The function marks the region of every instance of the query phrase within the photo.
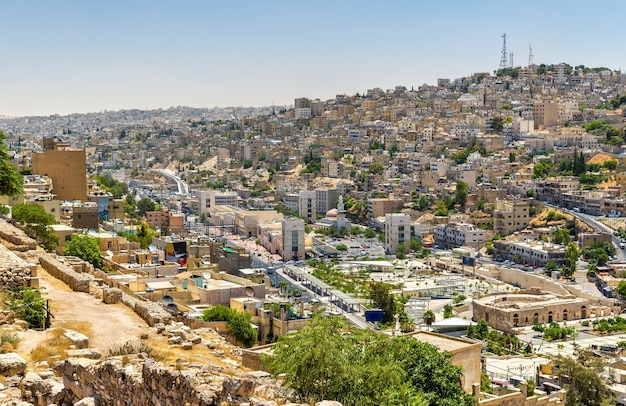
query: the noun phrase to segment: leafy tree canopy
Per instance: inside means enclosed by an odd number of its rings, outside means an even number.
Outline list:
[[[54,235],[50,225],[55,224],[56,220],[54,216],[46,212],[43,207],[36,205],[18,204],[13,206],[13,218],[22,224],[26,233],[33,238],[47,250],[51,251],[55,249],[58,243],[58,237]]]
[[[11,161],[11,157],[9,156],[7,147],[5,143],[6,137],[4,133],[0,130],[0,196],[15,196],[23,193],[23,177]]]
[[[265,356],[264,360],[273,374],[285,374],[284,385],[290,388],[304,401],[337,400],[346,406],[359,405],[417,405],[428,404],[434,406],[452,405],[469,406],[475,404],[475,400],[458,384],[461,374],[461,368],[451,365],[449,353],[438,351],[436,347],[409,337],[390,337],[367,330],[349,327],[343,318],[316,315],[311,324],[295,334],[281,337],[273,349],[273,355]]]
[[[64,254],[78,257],[90,263],[96,268],[100,268],[102,264],[102,260],[100,254],[100,239],[86,234],[74,234],[64,247]]]

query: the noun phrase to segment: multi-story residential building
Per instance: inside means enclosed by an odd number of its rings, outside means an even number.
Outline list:
[[[384,216],[389,213],[401,210],[405,202],[400,198],[396,197],[394,194],[390,194],[387,198],[370,198],[368,201],[368,210],[369,218],[371,219]]]
[[[453,223],[435,226],[435,237],[437,243],[446,247],[447,248],[454,248],[462,246],[467,246],[477,248],[484,244],[486,237],[485,231],[477,228],[475,225],[466,223]]]
[[[390,213],[385,215],[385,249],[388,254],[396,254],[401,243],[405,248],[405,253],[408,248],[407,246],[410,242],[411,232],[411,219],[409,214],[401,213]]]
[[[562,201],[562,194],[573,191],[578,189],[580,185],[578,178],[574,177],[557,177],[539,181],[536,183],[534,195],[537,200],[544,201],[551,204],[557,205],[561,205]]]
[[[319,188],[315,190],[316,198],[316,211],[319,213],[325,213],[331,209],[335,207],[338,197],[337,188]]]
[[[517,200],[513,201],[503,200],[496,200],[493,216],[494,221],[493,226],[494,234],[497,234],[501,236],[506,236],[520,230],[524,229],[528,224],[530,220],[529,210],[530,205],[528,200]]]
[[[557,103],[549,100],[543,100],[541,101],[537,101],[533,103],[533,117],[535,129],[540,129],[557,126],[559,108]]]
[[[298,213],[299,211],[299,194],[291,193],[289,193],[284,196],[283,197],[282,201],[284,208],[294,213]]]
[[[594,215],[600,215],[602,210],[602,203],[605,198],[609,197],[608,193],[604,191],[573,190],[561,194],[561,201],[560,205],[571,210],[576,209],[584,213]]]
[[[53,188],[53,192],[57,199],[61,200],[76,201],[85,201],[87,197],[86,154],[84,149],[71,149],[69,143],[53,138],[43,138],[43,152],[39,153],[33,153],[32,158],[33,174],[49,176],[52,180]]]
[[[304,229],[305,224],[303,220],[298,218],[286,218],[282,220],[282,250],[281,255],[284,261],[293,260],[301,260],[305,259],[305,252]]]
[[[304,218],[307,222],[311,224],[316,222],[317,216],[317,196],[316,191],[300,191],[299,196],[299,215]]]
[[[177,233],[184,231],[184,215],[178,214],[173,213],[166,209],[164,209],[157,211],[150,211],[146,212],[146,220],[149,225],[153,227],[158,228],[162,230],[169,230],[170,232]]]
[[[72,205],[72,226],[77,229],[85,229],[98,230],[99,226],[99,219],[98,206],[96,203],[88,202],[82,203],[76,203]]]

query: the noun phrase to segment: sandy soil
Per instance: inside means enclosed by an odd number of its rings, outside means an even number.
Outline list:
[[[102,296],[97,291],[93,295],[85,293],[73,292],[67,285],[55,278],[39,267],[38,273],[40,281],[40,287],[44,288],[45,297],[49,299],[53,316],[52,327],[57,326],[76,330],[88,335],[90,340],[90,347],[99,350],[103,355],[107,354],[110,347],[117,344],[122,344],[129,340],[137,341],[141,333],[148,332],[149,326],[131,310],[122,304],[104,304],[98,297]],[[46,333],[32,330],[18,332],[21,340],[16,351],[27,359],[30,351],[46,338]]]

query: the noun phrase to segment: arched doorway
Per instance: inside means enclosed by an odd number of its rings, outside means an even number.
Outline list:
[[[587,310],[586,306],[582,306],[581,311],[581,319],[586,319],[587,317]]]
[[[553,321],[553,313],[554,312],[550,311],[548,313],[548,323],[554,322]]]
[[[537,313],[535,313],[533,317],[533,324],[538,324],[539,322],[539,314]]]
[[[518,327],[519,320],[519,316],[518,314],[514,314],[513,317],[513,325],[514,327]]]
[[[568,319],[568,312],[565,308],[565,310],[563,310],[563,321],[567,321]]]

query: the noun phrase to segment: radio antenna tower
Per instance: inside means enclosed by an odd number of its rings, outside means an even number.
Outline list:
[[[514,53],[510,53],[509,56],[509,65],[510,69],[513,69],[514,64],[513,60],[514,56]]]
[[[529,58],[528,65],[529,67],[534,65],[534,57],[531,44],[529,44]]]
[[[507,69],[508,65],[507,56],[508,56],[506,48],[506,34],[505,32],[502,36],[503,40],[503,44],[501,53],[500,68],[501,69]]]

